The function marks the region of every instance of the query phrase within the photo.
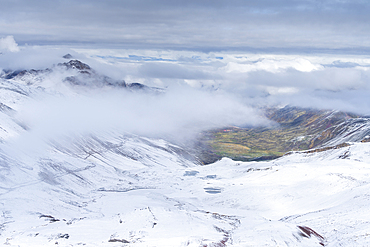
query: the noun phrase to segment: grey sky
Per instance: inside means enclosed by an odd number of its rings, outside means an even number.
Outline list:
[[[145,49],[181,49],[206,51],[215,50],[239,50],[294,51],[315,51],[340,50],[344,52],[353,52],[370,51],[370,2],[358,0],[331,0],[327,1],[313,0],[278,0],[241,1],[235,0],[224,1],[216,0],[179,1],[161,0],[156,1],[142,0],[52,0],[40,0],[36,1],[24,0],[0,0],[0,38],[11,34],[19,44],[41,45],[50,44],[62,45],[67,44],[89,46],[97,48],[107,47]]]

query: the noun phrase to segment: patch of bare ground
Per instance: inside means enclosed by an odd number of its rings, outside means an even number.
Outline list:
[[[325,238],[312,229],[306,226],[297,226],[300,231],[300,235],[307,238],[311,238],[311,236],[312,236],[316,237],[319,241],[319,244],[323,246],[325,246]]]

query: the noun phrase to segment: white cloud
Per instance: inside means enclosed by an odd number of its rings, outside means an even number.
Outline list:
[[[367,56],[359,55],[344,56],[334,55],[293,55],[257,54],[230,52],[216,52],[208,53],[185,51],[150,51],[136,50],[124,51],[118,50],[115,54],[120,54],[120,58],[104,58],[104,51],[99,50],[100,60],[108,61],[121,71],[126,71],[125,79],[130,82],[140,82],[150,85],[160,85],[164,87],[170,87],[174,85],[183,84],[196,88],[206,88],[226,92],[240,102],[251,105],[289,104],[326,109],[332,108],[366,114],[370,114],[369,100],[362,95],[370,94],[370,61]],[[150,56],[153,61],[147,61],[129,60],[130,54],[139,56]],[[94,52],[90,50],[87,55],[93,57]],[[169,61],[157,61],[164,57]],[[109,54],[114,55],[114,51],[110,49]],[[355,98],[359,95],[355,101],[349,95]]]
[[[292,94],[297,93],[300,91],[296,88],[292,87],[276,87],[268,86],[265,88],[267,92],[271,95],[286,94]]]
[[[1,50],[5,51],[16,52],[20,51],[20,49],[15,41],[13,36],[8,36],[4,38],[1,38],[0,41],[0,52]]]
[[[32,133],[36,139],[57,138],[64,135],[110,131],[125,132],[154,137],[167,138],[177,141],[191,140],[199,131],[231,125],[264,125],[269,123],[259,111],[241,103],[230,94],[196,90],[188,87],[171,87],[165,94],[129,93],[124,90],[113,89],[104,92],[96,91],[80,95],[44,98],[39,101],[30,101],[20,109],[18,118],[30,127]]]
[[[308,60],[303,58],[294,58],[285,56],[282,58],[278,56],[266,58],[262,57],[257,61],[253,61],[247,60],[243,63],[240,63],[240,61],[233,62],[229,62],[225,67],[225,71],[228,73],[236,72],[245,73],[261,70],[270,72],[274,73],[278,73],[290,68],[292,68],[298,71],[307,72],[317,70],[323,66],[315,65]]]
[[[73,55],[74,58],[79,59],[83,59],[86,57],[84,55],[80,55],[70,49],[66,48],[49,47],[33,46],[25,46],[17,52],[4,52],[0,60],[0,68],[7,69],[15,70],[32,69],[40,69],[51,68],[55,64],[62,62],[66,62],[66,59],[63,58],[63,56],[69,53]]]

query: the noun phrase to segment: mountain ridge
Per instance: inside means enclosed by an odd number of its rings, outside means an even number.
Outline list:
[[[280,157],[287,152],[292,151],[300,151],[329,146],[337,145],[346,142],[361,142],[366,136],[370,135],[370,119],[356,114],[330,110],[319,110],[308,108],[302,108],[290,106],[270,108],[264,108],[266,117],[277,124],[269,127],[226,127],[221,129],[206,131],[199,141],[208,147],[210,153],[214,154],[214,158],[225,156],[238,160],[245,161],[272,159]]]
[[[73,75],[64,77],[63,81],[72,85],[79,86],[100,87],[109,86],[116,87],[120,87],[135,91],[140,90],[157,93],[158,92],[163,92],[163,89],[154,87],[149,87],[143,84],[137,82],[128,84],[123,80],[115,80],[105,75],[100,74],[93,69],[87,64],[80,61],[76,59],[72,59],[68,62],[60,63],[54,65],[50,68],[42,69],[28,69],[18,70],[4,69],[0,74],[0,78],[7,80],[15,80],[21,82],[23,81],[26,85],[30,85],[36,81],[42,81],[46,75],[51,73],[55,70],[77,71],[77,73]],[[67,59],[73,58],[70,56],[63,56]]]

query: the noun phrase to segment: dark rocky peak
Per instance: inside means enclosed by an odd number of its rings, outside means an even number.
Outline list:
[[[72,85],[77,86],[87,86],[100,87],[107,86],[122,87],[126,87],[126,84],[124,80],[115,80],[107,76],[98,73],[88,65],[78,60],[71,60],[67,63],[61,63],[57,65],[61,67],[65,67],[68,71],[70,69],[77,70],[78,74],[73,76],[65,77],[64,81]]]
[[[91,70],[90,66],[78,60],[71,60],[67,63],[59,63],[58,66],[64,66],[68,69],[76,69],[82,71]]]
[[[149,89],[149,87],[143,84],[139,83],[130,83],[132,84],[129,84],[126,86],[132,89],[137,90],[141,89],[139,90],[144,90]]]
[[[74,57],[70,54],[67,54],[63,56],[63,58],[67,59],[71,59]]]

